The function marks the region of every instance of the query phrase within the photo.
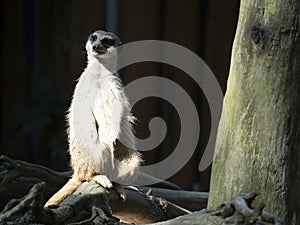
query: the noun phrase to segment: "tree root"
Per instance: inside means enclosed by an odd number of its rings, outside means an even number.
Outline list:
[[[0,222],[3,222],[14,215],[18,213],[20,213],[25,209],[27,210],[24,216],[21,217],[16,220],[16,224],[28,222],[32,222],[36,220],[38,215],[40,214],[40,210],[43,206],[43,194],[42,192],[46,185],[43,181],[41,183],[34,185],[31,189],[28,194],[20,199],[12,199],[5,207],[0,214]]]
[[[263,211],[263,208],[266,206],[261,202],[256,208],[252,207],[252,202],[260,193],[255,190],[252,191],[244,194],[235,198],[229,203],[224,204],[220,205],[216,211],[213,211],[213,214],[221,216],[225,219],[225,224],[266,224],[266,223],[278,225],[282,225],[283,223],[282,219],[271,214]]]
[[[2,164],[2,166],[0,166],[1,181],[1,185],[5,185],[12,182],[14,180],[19,177],[32,177],[37,178],[44,181],[48,184],[55,184],[55,186],[62,186],[69,179],[72,174],[72,172],[71,171],[63,172],[58,172],[50,169],[46,167],[34,164],[19,160],[15,160],[3,155],[0,156],[0,161]]]

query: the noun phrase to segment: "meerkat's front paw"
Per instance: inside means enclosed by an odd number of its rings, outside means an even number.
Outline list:
[[[97,175],[93,176],[90,180],[94,181],[98,184],[104,187],[105,188],[113,188],[113,184],[112,183],[108,178],[107,176],[103,175]]]
[[[126,195],[125,191],[120,184],[114,182],[113,184],[110,180],[109,180],[107,176],[103,175],[95,175],[89,180],[91,180],[102,186],[102,187],[110,189],[110,188],[114,188],[117,192],[121,200],[122,199],[124,202],[126,199]]]

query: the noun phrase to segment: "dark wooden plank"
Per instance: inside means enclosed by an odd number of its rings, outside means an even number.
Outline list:
[[[22,159],[27,159],[27,138],[25,134],[18,129],[19,128],[15,122],[18,114],[27,102],[27,76],[26,71],[28,67],[25,60],[25,52],[23,44],[24,42],[24,36],[23,32],[24,28],[23,1],[13,0],[11,1],[1,1],[2,6],[1,9],[2,30],[1,35],[1,109],[1,154],[5,154]],[[24,118],[20,118],[19,119],[24,120]]]
[[[181,1],[165,0],[163,6],[163,15],[162,19],[163,25],[163,39],[183,46],[196,53],[197,53],[200,48],[201,44],[199,40],[204,28],[200,26],[200,1],[194,0],[187,2]],[[199,91],[195,83],[188,75],[177,69],[175,69],[169,66],[162,66],[162,75],[182,86],[186,93],[197,103],[197,98]],[[166,142],[164,142],[163,150],[163,157],[165,157],[173,151],[177,144],[180,134],[180,121],[176,115],[176,112],[172,112],[168,106],[164,105],[162,109],[163,114],[168,115],[168,130],[171,134]],[[186,189],[190,189],[192,187],[197,175],[197,170],[196,165],[198,160],[194,156],[177,174],[170,179],[173,182]],[[170,167],[183,163],[177,158],[175,162],[170,162]],[[191,132],[200,127],[191,127]],[[177,90],[169,90],[171,94]],[[185,151],[185,149],[181,149],[181,151]],[[199,152],[199,149],[195,150]]]
[[[160,39],[161,31],[161,23],[160,19],[161,13],[161,5],[159,0],[147,1],[132,0],[130,1],[120,1],[120,19],[119,23],[120,31],[119,35],[123,43],[148,39]],[[150,134],[148,128],[148,124],[151,118],[159,115],[159,110],[158,99],[154,98],[149,99],[149,98],[137,103],[133,109],[138,119],[138,122],[136,126],[136,133],[139,138],[147,138]],[[121,74],[125,84],[129,83],[144,76],[155,76],[159,75],[160,67],[159,63],[152,63],[148,62],[146,63],[140,63],[129,66],[122,70]],[[151,151],[146,151],[142,152],[145,160],[145,164],[152,164],[159,160],[158,156],[160,153],[161,148],[157,148]]]

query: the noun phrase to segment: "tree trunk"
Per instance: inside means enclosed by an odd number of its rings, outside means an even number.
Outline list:
[[[254,188],[261,192],[261,197],[267,206],[267,210],[284,218],[287,224],[300,224],[300,94],[300,73],[299,0],[242,0],[238,25],[232,52],[231,66],[228,83],[227,92],[225,96],[223,110],[219,127],[212,173],[209,202],[209,208],[215,208],[219,202],[228,200],[239,194],[250,190]]]

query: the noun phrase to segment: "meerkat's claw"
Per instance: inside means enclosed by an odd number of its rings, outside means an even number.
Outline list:
[[[55,209],[59,207],[59,203],[56,203],[46,202],[44,206],[44,208],[46,208]]]
[[[92,177],[91,180],[96,182],[98,184],[104,187],[105,188],[109,188],[107,189],[113,188],[113,186],[111,182],[108,178],[107,176],[103,175],[96,175]]]
[[[113,186],[115,190],[116,190],[119,195],[120,199],[124,201],[125,203],[126,199],[126,193],[124,189],[120,184],[113,182]]]

